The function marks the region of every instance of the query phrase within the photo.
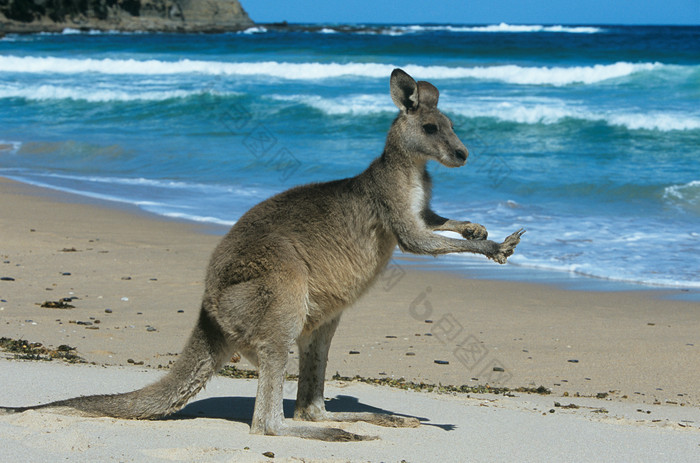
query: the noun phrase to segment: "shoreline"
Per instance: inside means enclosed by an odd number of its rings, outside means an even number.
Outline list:
[[[546,268],[509,262],[506,266],[497,265],[479,256],[458,256],[469,258],[456,260],[451,254],[438,257],[404,254],[397,249],[394,254],[394,260],[420,271],[441,272],[467,279],[472,279],[541,284],[567,290],[603,292],[629,292],[644,291],[656,297],[694,302],[700,302],[700,288],[678,284],[672,285],[638,282],[600,277],[583,273]],[[184,217],[173,217],[146,210],[133,203],[116,199],[110,199],[67,191],[61,188],[49,185],[39,184],[11,177],[4,177],[0,177],[42,191],[52,192],[68,202],[83,203],[122,210],[158,220],[175,222],[200,228],[204,233],[222,236],[227,233],[232,225],[194,220]],[[6,146],[0,144],[0,151]]]
[[[409,256],[395,258],[370,292],[345,313],[331,348],[328,375],[392,378],[418,382],[476,386],[545,387],[552,390],[552,397],[595,396],[604,394],[607,400],[691,406],[700,406],[700,372],[696,369],[700,351],[700,314],[696,303],[668,298],[667,290],[605,291],[566,289],[555,283],[485,279],[422,268],[424,262]],[[99,365],[127,365],[135,363],[155,368],[167,366],[181,350],[197,316],[207,261],[220,236],[210,233],[213,228],[158,216],[128,205],[105,202],[44,189],[0,178],[0,211],[6,219],[0,226],[5,243],[0,254],[0,276],[14,279],[0,282],[0,336],[57,346],[64,343],[77,348],[78,354]],[[45,309],[36,304],[71,297],[75,309]],[[294,352],[290,357],[290,373],[295,367]],[[244,360],[235,366],[252,369]]]
[[[628,281],[611,279],[572,272],[568,272],[516,264],[509,262],[506,270],[500,266],[496,266],[490,261],[482,261],[475,259],[467,261],[461,260],[457,263],[442,263],[433,261],[433,257],[425,256],[412,256],[402,255],[401,260],[421,271],[449,273],[464,279],[471,279],[507,282],[516,282],[549,286],[557,289],[573,291],[586,291],[607,293],[626,292],[639,292],[648,293],[651,297],[674,300],[683,300],[689,302],[700,302],[700,288],[646,283],[636,283]]]

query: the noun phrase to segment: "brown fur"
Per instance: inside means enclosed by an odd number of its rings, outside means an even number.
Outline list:
[[[504,264],[518,243],[523,230],[512,234],[501,244],[486,239],[486,231],[482,225],[443,218],[429,208],[431,181],[425,164],[432,159],[452,168],[465,164],[468,151],[455,134],[450,120],[437,109],[439,91],[427,82],[417,82],[398,68],[391,75],[391,98],[401,111],[388,132],[385,150],[364,172],[353,178],[296,187],[260,203],[243,215],[215,249],[209,265],[199,321],[184,351],[168,375],[153,385],[126,394],[79,397],[37,407],[68,407],[88,414],[141,419],[163,417],[181,408],[223,364],[233,351],[239,351],[259,366],[259,381],[251,430],[253,434],[288,435],[327,440],[363,440],[368,438],[333,428],[321,428],[285,423],[282,408],[282,391],[288,353],[296,342],[300,353],[299,380],[295,420],[366,421],[385,426],[418,426],[417,419],[370,413],[333,413],[325,411],[323,391],[328,349],[342,312],[367,290],[387,264],[397,244],[405,252],[436,255],[453,252],[477,253]],[[448,238],[434,233],[435,229],[459,232],[465,239]],[[4,408],[5,412],[27,410]]]

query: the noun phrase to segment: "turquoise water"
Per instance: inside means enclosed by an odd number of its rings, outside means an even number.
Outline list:
[[[230,225],[252,205],[292,185],[356,175],[381,153],[386,132],[396,113],[388,93],[388,77],[393,67],[401,67],[418,79],[429,80],[441,90],[440,106],[454,121],[457,132],[471,151],[467,166],[458,170],[431,165],[435,183],[434,209],[446,216],[483,223],[496,240],[523,226],[528,231],[511,262],[519,267],[578,274],[629,283],[700,288],[700,27],[381,25],[365,26],[307,25],[278,30],[257,28],[238,34],[200,35],[81,33],[10,35],[0,40],[0,175],[84,195],[133,204],[160,215]],[[435,262],[448,268],[472,265],[483,257],[445,256]]]

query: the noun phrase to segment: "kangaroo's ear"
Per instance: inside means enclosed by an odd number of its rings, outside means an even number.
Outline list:
[[[413,78],[401,69],[394,69],[391,75],[390,84],[390,91],[393,102],[403,113],[417,109],[419,103],[418,96],[418,86]]]
[[[435,86],[430,83],[426,81],[420,81],[417,83],[419,94],[419,100],[420,104],[426,107],[431,108],[436,108],[438,103],[439,95],[439,90]]]

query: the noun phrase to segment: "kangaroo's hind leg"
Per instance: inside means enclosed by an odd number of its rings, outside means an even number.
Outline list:
[[[331,421],[350,422],[363,421],[382,426],[395,427],[416,427],[421,424],[417,418],[369,412],[330,412],[325,409],[324,394],[324,384],[328,353],[333,336],[340,320],[340,315],[308,335],[300,338],[298,342],[300,350],[298,390],[294,417],[298,420],[317,421]]]
[[[301,437],[311,439],[336,442],[370,440],[375,438],[350,433],[341,429],[306,426],[297,423],[289,424],[284,421],[283,410],[283,389],[287,351],[258,351],[259,369],[258,387],[252,424],[251,433],[258,434]]]
[[[247,338],[246,350],[251,351],[257,360],[259,371],[258,384],[251,430],[252,434],[291,436],[328,441],[352,441],[367,440],[371,438],[350,433],[341,429],[325,428],[285,422],[283,411],[283,390],[288,353],[302,329],[305,310],[305,296],[299,285],[291,284],[292,276],[287,274],[286,285],[267,284],[263,281],[250,282],[228,291],[229,300],[243,301],[257,308],[247,313],[241,310],[236,311],[240,316],[237,322],[246,321],[242,324],[249,329],[243,337]],[[283,288],[279,292],[274,288]],[[266,294],[261,299],[260,294]],[[239,333],[245,330],[241,327]]]

